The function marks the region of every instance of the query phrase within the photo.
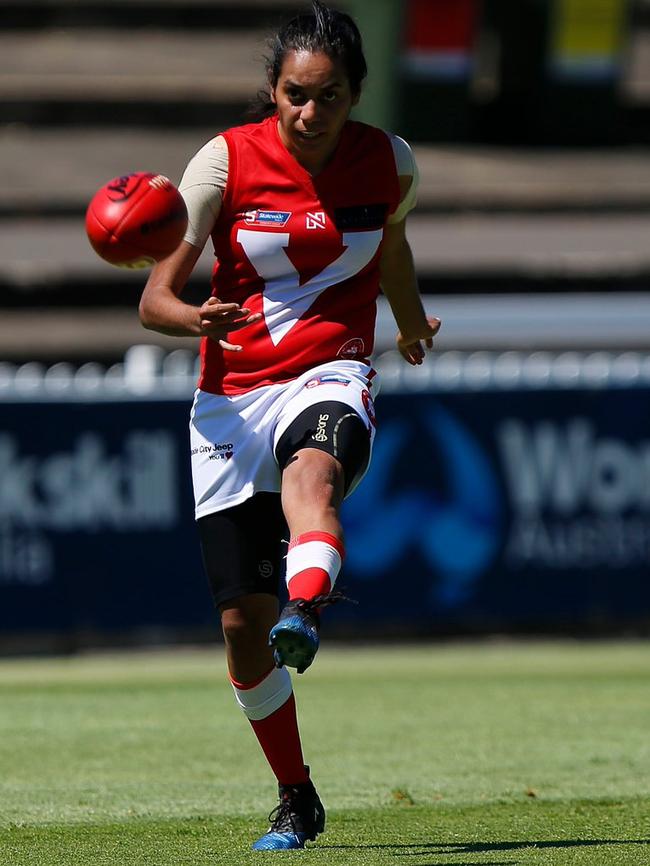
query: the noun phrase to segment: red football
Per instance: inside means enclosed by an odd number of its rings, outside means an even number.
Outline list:
[[[89,205],[86,214],[86,231],[91,244],[98,255],[111,264],[128,268],[141,268],[150,266],[171,254],[179,246],[187,227],[187,210],[182,196],[169,179],[162,175],[142,172],[136,172],[113,179],[98,190]]]

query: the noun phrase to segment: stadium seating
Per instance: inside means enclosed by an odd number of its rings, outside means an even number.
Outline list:
[[[155,170],[177,181],[188,158],[214,132],[240,120],[251,96],[262,86],[266,33],[294,4],[285,0],[124,0],[106,4],[84,0],[15,0],[3,4],[0,17],[0,159],[4,169],[0,195],[0,360],[114,364],[134,342],[150,343],[168,350],[192,346],[141,331],[135,311],[143,276],[113,269],[95,257],[86,242],[81,219],[88,199],[103,181],[129,170]],[[410,235],[424,293],[470,299],[476,295],[498,296],[551,290],[558,306],[569,291],[637,291],[646,287],[650,266],[647,244],[650,197],[648,158],[642,145],[596,150],[540,150],[467,141],[415,145],[422,178],[418,208],[410,221]],[[647,30],[641,29],[632,49],[626,86],[628,101],[640,109],[650,98]],[[211,261],[206,252],[189,287],[189,298],[202,298]],[[477,325],[474,349],[485,348]],[[39,308],[39,333],[34,332],[33,310]]]

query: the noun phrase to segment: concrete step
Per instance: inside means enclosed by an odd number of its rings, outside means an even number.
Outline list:
[[[0,121],[34,124],[55,124],[101,122],[109,124],[150,122],[171,127],[188,123],[195,125],[204,112],[230,121],[239,117],[250,99],[264,83],[263,65],[260,59],[264,51],[265,32],[252,28],[245,31],[166,31],[151,28],[144,37],[140,30],[72,29],[0,33]]]
[[[433,290],[445,291],[445,280],[451,280],[457,286],[464,279],[491,276],[497,281],[505,275],[512,281],[559,282],[594,277],[611,282],[612,289],[626,279],[650,286],[650,214],[580,217],[483,215],[477,214],[442,216],[415,214],[409,219],[408,232],[418,272]],[[102,286],[136,287],[145,284],[142,272],[116,269],[98,258],[87,241],[82,219],[26,219],[5,222],[0,233],[0,288],[5,305],[29,302],[30,294],[46,292],[52,286],[52,303],[56,303],[56,294],[68,285],[87,286],[90,304],[94,292],[102,292]],[[195,281],[206,287],[213,259],[209,243],[195,270]]]
[[[262,58],[266,33],[254,28],[246,31],[165,31],[152,28],[144,36],[137,30],[76,29],[0,33],[0,98],[20,100],[62,98],[88,98],[105,99],[110,95],[125,99],[141,93],[142,97],[160,100],[173,96],[200,97],[208,102],[221,98],[231,99],[234,92],[246,100],[264,81]]]
[[[421,176],[418,208],[421,213],[448,213],[469,211],[566,212],[647,212],[650,208],[650,152],[645,148],[565,150],[416,145],[414,149]],[[82,215],[96,188],[113,177],[136,170],[162,172],[178,183],[188,160],[201,145],[224,127],[217,124],[210,125],[193,130],[95,127],[80,129],[38,129],[15,125],[0,126],[0,164],[5,168],[0,189],[0,217],[8,218],[33,215]]]
[[[21,29],[34,31],[46,28],[120,27],[148,29],[154,20],[156,27],[176,28],[181,27],[194,29],[248,27],[253,19],[258,25],[273,26],[286,14],[295,11],[296,3],[291,0],[112,0],[108,3],[97,0],[4,0],[0,9],[0,23],[3,29]]]
[[[119,2],[114,9],[103,4],[78,4],[78,10],[94,11],[81,26],[66,24],[66,15],[74,22],[74,4],[48,4],[63,15],[59,25],[55,16],[48,27],[11,26],[11,16],[0,30],[0,121],[51,124],[95,122],[108,119],[134,124],[145,119],[154,124],[171,126],[176,122],[200,124],[202,106],[217,111],[220,105],[245,104],[263,82],[263,58],[266,40],[282,16],[283,4],[261,3],[240,7],[241,25],[233,27],[229,15],[238,4],[227,5],[228,13],[200,5],[140,3],[135,6],[145,16],[136,27],[115,19],[116,13],[132,7]],[[625,109],[647,104],[650,99],[650,30],[636,30],[630,41],[620,89]],[[28,19],[38,20],[42,4],[27,4]],[[162,14],[166,8],[181,17],[166,20]],[[164,103],[170,103],[170,114],[161,110]],[[196,18],[186,16],[191,9]]]

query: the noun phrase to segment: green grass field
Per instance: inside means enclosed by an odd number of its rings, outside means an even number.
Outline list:
[[[311,864],[438,866],[582,864],[648,864],[650,860],[650,645],[641,643],[488,643],[388,648],[347,648],[324,645],[314,666],[295,681],[306,755],[328,813],[328,830],[308,852],[252,853],[248,845],[266,826],[266,816],[275,804],[275,787],[246,721],[234,703],[220,649],[178,650],[0,662],[0,866],[104,866],[150,866],[260,863],[261,859],[303,859]]]

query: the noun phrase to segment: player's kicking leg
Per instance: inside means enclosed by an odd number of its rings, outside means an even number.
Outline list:
[[[270,631],[269,642],[274,649],[274,658],[278,666],[289,665],[301,673],[311,664],[319,646],[320,609],[341,597],[332,591],[345,554],[338,511],[343,495],[342,467],[335,458],[316,450],[304,449],[296,454],[293,461],[285,470],[283,478],[283,505],[290,530],[290,541],[286,559],[286,577],[289,599],[277,623]]]
[[[282,469],[282,505],[290,531],[286,573],[289,601],[269,635],[269,643],[273,647],[276,666],[289,665],[301,673],[311,664],[319,646],[320,609],[343,597],[333,589],[345,555],[339,511],[346,492],[368,465],[370,449],[370,431],[357,412],[344,402],[330,401],[312,405],[299,414],[280,438],[276,452]]]

